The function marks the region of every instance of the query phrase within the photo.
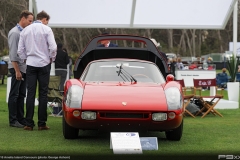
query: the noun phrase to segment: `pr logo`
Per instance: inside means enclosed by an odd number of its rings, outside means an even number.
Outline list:
[[[238,155],[218,155],[218,159],[240,159],[240,156]]]

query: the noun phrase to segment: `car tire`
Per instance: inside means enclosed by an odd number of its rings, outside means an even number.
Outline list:
[[[166,131],[165,133],[167,140],[176,141],[180,141],[181,137],[182,137],[183,127],[183,120],[181,124],[179,127],[178,127],[170,131]]]
[[[79,129],[72,127],[69,125],[67,123],[64,116],[61,117],[63,117],[62,119],[63,135],[65,139],[74,139],[78,138],[79,130]]]

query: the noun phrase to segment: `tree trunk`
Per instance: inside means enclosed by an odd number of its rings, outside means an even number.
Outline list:
[[[202,38],[202,32],[203,31],[199,30],[198,37],[198,54],[201,58],[201,52]]]
[[[173,29],[167,29],[168,37],[168,48],[170,52],[173,52]]]
[[[187,40],[188,49],[189,47],[190,56],[193,57],[192,49],[190,39],[186,30],[184,28],[184,32]]]
[[[184,37],[185,33],[185,30],[182,30],[183,37],[182,46],[182,50],[183,54],[181,54],[187,56],[187,50],[186,46],[185,35]]]
[[[184,32],[182,31],[180,39],[178,46],[177,55],[182,55],[180,54],[182,43],[183,45],[184,37]]]
[[[196,44],[195,40],[196,34],[195,35],[196,29],[191,29],[193,30],[190,30],[192,38],[192,42],[191,40],[192,44],[192,49],[193,57],[196,57]]]
[[[221,31],[219,30],[217,30],[217,36],[219,41],[219,45],[220,53],[221,53],[225,52],[223,50],[222,40]]]

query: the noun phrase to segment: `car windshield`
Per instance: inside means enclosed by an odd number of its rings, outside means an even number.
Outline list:
[[[121,81],[131,82],[136,80],[138,82],[162,83],[166,82],[162,74],[156,65],[147,62],[133,61],[126,61],[116,60],[114,61],[97,61],[90,64],[83,74],[81,78],[81,80],[86,81],[84,82],[91,81],[114,81],[123,82]]]

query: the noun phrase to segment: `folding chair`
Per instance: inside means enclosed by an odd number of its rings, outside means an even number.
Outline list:
[[[2,84],[4,84],[5,75],[9,74],[8,73],[8,63],[4,61],[0,61],[0,79],[2,80]]]
[[[216,80],[215,78],[213,79],[193,79],[194,87],[194,93],[195,97],[194,98],[199,100],[203,107],[196,115],[200,114],[201,113],[203,114],[201,118],[204,118],[209,112],[213,114],[214,115],[218,115],[221,117],[223,117],[218,111],[214,109],[214,108],[219,101],[223,98],[223,92],[224,88],[220,88],[220,91],[219,89],[216,85]],[[213,96],[202,96],[202,87],[215,87],[216,91],[216,94]],[[217,93],[221,92],[220,93],[220,94]],[[198,90],[198,94],[197,92]],[[207,100],[205,99],[209,99]],[[205,114],[204,112],[205,110]],[[210,99],[210,102],[209,100]],[[215,100],[216,99],[218,100]]]
[[[193,90],[194,89],[190,87],[192,93],[191,94],[187,94],[187,89],[189,89],[189,87],[185,87],[185,84],[183,79],[181,80],[174,80],[180,83],[182,87],[184,102],[184,111],[185,109],[184,115],[187,113],[188,114],[192,117],[195,118],[195,117],[189,110],[188,111],[186,107],[188,106],[192,98],[194,98]]]
[[[59,90],[60,83],[61,77],[59,76],[50,76],[50,78],[48,88],[48,108],[51,113],[51,115],[58,116],[60,116],[62,112],[62,108],[58,106],[62,106],[62,91]],[[58,112],[56,113],[53,112]],[[54,108],[55,106],[55,110]]]

